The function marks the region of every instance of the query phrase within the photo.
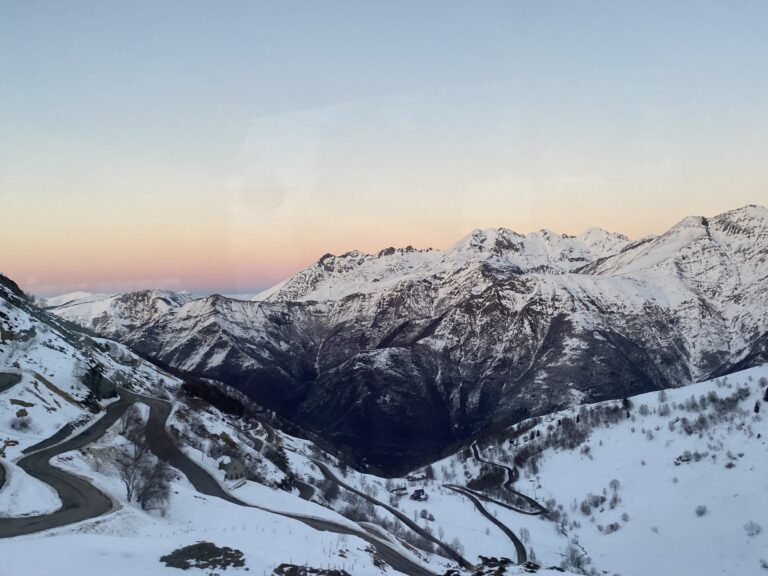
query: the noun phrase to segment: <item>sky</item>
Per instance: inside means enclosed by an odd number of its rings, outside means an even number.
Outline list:
[[[544,228],[573,235],[595,225],[636,237],[662,232],[687,215],[712,215],[750,203],[768,205],[768,1],[506,1],[268,2],[0,0],[0,265],[0,269],[32,293],[51,294],[75,290],[106,291],[158,287],[204,292],[248,292],[272,285],[329,252],[375,251],[388,246],[447,247],[475,228],[505,226],[521,233]]]

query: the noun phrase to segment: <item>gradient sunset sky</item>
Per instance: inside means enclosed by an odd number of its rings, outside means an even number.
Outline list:
[[[107,291],[147,287],[230,292],[254,291],[284,278],[327,252],[376,251],[386,246],[446,247],[477,227],[508,227],[522,233],[542,228],[573,234],[595,225],[637,237],[663,231],[687,214],[711,215],[749,203],[768,204],[768,1],[644,1],[365,2],[1,1],[0,8],[0,269],[30,291],[45,294],[81,289]]]

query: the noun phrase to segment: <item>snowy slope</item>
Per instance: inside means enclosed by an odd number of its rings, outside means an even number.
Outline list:
[[[106,293],[92,293],[84,291],[76,291],[55,296],[47,297],[41,297],[37,299],[37,304],[44,308],[53,308],[64,305],[78,304],[102,300],[114,295]]]
[[[523,449],[536,455],[520,465],[519,489],[547,503],[549,509],[556,509],[561,531],[587,553],[592,562],[586,566],[626,576],[693,574],[761,574],[768,557],[768,427],[765,420],[768,413],[768,367],[763,366],[683,388],[633,397],[627,410],[620,401],[562,411],[518,426],[527,431],[520,437],[513,429],[481,444],[485,454],[514,466]],[[599,417],[599,409],[618,410]],[[568,423],[569,434],[561,434]],[[564,447],[571,438],[573,448]]]

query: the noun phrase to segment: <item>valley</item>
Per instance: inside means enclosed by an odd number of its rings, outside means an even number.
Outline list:
[[[137,552],[149,546],[161,556],[200,540],[245,550],[244,565],[269,572],[282,562],[331,567],[354,574],[476,574],[568,571],[577,574],[617,573],[629,576],[717,564],[725,554],[745,574],[762,565],[762,495],[765,490],[766,432],[762,415],[768,408],[768,369],[760,366],[696,384],[591,404],[581,404],[483,432],[446,457],[388,478],[350,467],[342,449],[284,433],[282,417],[214,381],[192,385],[137,356],[124,345],[85,334],[32,304],[10,280],[3,281],[4,387],[0,393],[5,451],[0,499],[10,512],[0,517],[0,548],[13,545],[18,573],[45,574],[53,570],[49,557],[30,553],[47,535],[56,534],[56,542],[74,542],[83,551],[55,564],[60,574],[75,574],[96,545],[107,563],[114,549],[124,573],[166,574],[167,568]],[[169,472],[169,492],[158,509],[126,499],[120,471],[121,455],[142,444]],[[682,554],[681,536],[692,528],[697,525],[696,538],[719,541],[712,557]],[[657,542],[660,551],[628,565],[629,547],[647,539]],[[127,434],[128,413],[142,406],[140,436]],[[667,494],[660,505],[650,505],[649,494]],[[153,536],[159,529],[174,535],[166,543]],[[265,526],[271,526],[274,539],[263,540]],[[301,533],[305,546],[291,547]],[[260,544],[246,542],[261,533]]]

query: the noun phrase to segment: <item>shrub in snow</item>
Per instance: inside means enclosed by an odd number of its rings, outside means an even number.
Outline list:
[[[695,512],[698,517],[701,517],[705,515],[708,511],[708,507],[704,505],[700,505],[695,508]]]
[[[746,531],[748,536],[751,537],[757,536],[762,530],[761,525],[753,521],[748,521],[744,526],[745,531]]]
[[[619,523],[615,522],[610,524],[605,528],[605,534],[610,534],[619,530],[621,528],[620,527]]]
[[[564,570],[579,573],[585,573],[587,565],[590,563],[590,558],[577,546],[571,542],[563,555],[563,559],[559,567]]]
[[[340,495],[340,489],[338,485],[334,482],[325,479],[321,481],[317,484],[326,500],[330,503],[337,499]]]
[[[168,566],[182,569],[197,568],[208,570],[220,569],[225,571],[227,567],[241,568],[245,566],[244,554],[239,550],[228,547],[219,547],[209,542],[199,542],[192,545],[176,549],[169,554],[161,557],[160,561]]]
[[[286,474],[291,473],[290,463],[284,449],[280,446],[277,447],[271,446],[265,451],[265,457],[273,463],[274,463],[276,467]]]
[[[404,531],[401,537],[403,540],[415,547],[430,553],[434,553],[434,546],[431,541],[421,535],[411,531]]]
[[[30,417],[26,416],[16,416],[11,421],[11,428],[14,430],[23,432],[29,430],[32,422]]]

